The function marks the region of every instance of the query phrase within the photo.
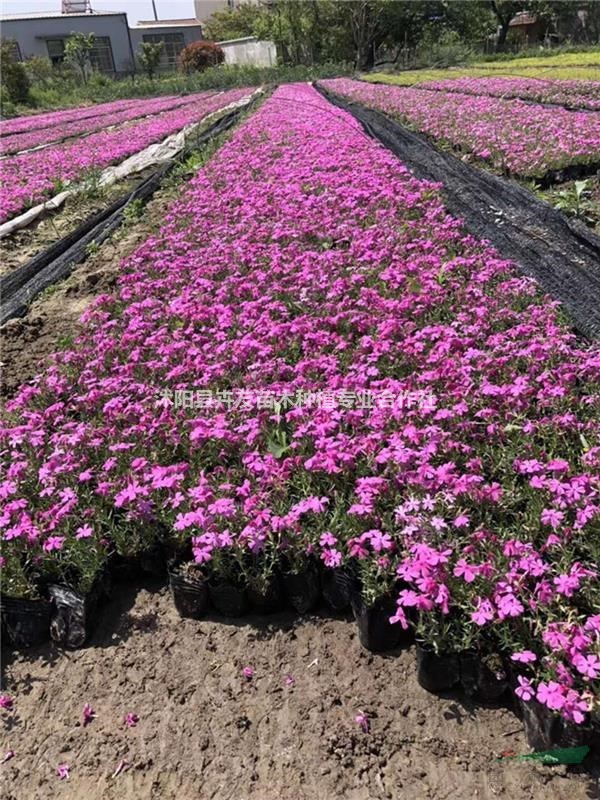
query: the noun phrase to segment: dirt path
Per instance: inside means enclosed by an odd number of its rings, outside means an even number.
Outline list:
[[[179,619],[164,586],[118,586],[87,649],[63,654],[49,644],[24,656],[6,654],[5,687],[15,696],[14,712],[3,711],[2,754],[12,748],[16,756],[1,766],[5,800],[157,799],[198,800],[379,800],[385,798],[456,800],[503,797],[512,800],[582,800],[600,796],[597,779],[556,768],[495,760],[502,751],[528,752],[520,723],[507,708],[466,707],[458,698],[439,699],[423,691],[416,681],[412,648],[386,655],[372,655],[360,649],[353,621],[315,616],[301,620],[284,613],[272,617],[246,618],[237,624]],[[98,717],[85,728],[80,724],[85,701],[92,705]],[[359,711],[370,715],[371,731],[366,735],[353,720]],[[55,773],[58,763],[68,763],[72,775],[62,782]],[[122,720],[129,711],[140,715],[137,727],[127,729]],[[255,669],[250,682],[241,673],[245,665]],[[111,777],[123,759],[129,767],[116,777]],[[288,674],[296,680],[292,687],[285,682]]]
[[[442,183],[446,207],[451,215],[464,221],[468,230],[479,239],[490,241],[504,258],[513,260],[525,274],[535,279],[545,291],[564,305],[581,333],[596,338],[600,336],[600,238],[587,229],[583,224],[570,220],[517,183],[472,166],[449,153],[438,149],[424,136],[411,131],[384,114],[357,103],[344,100],[317,86],[320,92],[333,103],[352,114],[361,124],[367,133],[393,152],[419,178]]]

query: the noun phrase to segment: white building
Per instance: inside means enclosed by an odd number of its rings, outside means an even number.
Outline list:
[[[2,15],[0,19],[2,39],[15,42],[15,56],[20,60],[25,60],[33,56],[46,57],[55,64],[63,62],[65,41],[72,32],[95,33],[95,46],[90,56],[92,66],[101,72],[116,74],[132,71],[134,61],[134,50],[125,13],[96,11],[87,13],[44,12],[9,15]]]
[[[54,65],[64,61],[65,42],[72,33],[95,33],[95,44],[90,56],[92,67],[100,72],[116,75],[131,73],[135,68],[136,55],[142,42],[163,42],[160,68],[166,70],[176,68],[179,55],[188,44],[203,38],[202,23],[196,18],[141,21],[129,28],[127,17],[123,12],[80,10],[82,6],[89,8],[87,1],[64,0],[63,7],[78,9],[70,12],[45,12],[9,15],[0,15],[1,38],[14,42],[14,57],[22,61],[34,56],[48,58]],[[274,43],[260,41],[252,36],[220,43],[225,53],[225,64],[255,64],[261,66],[270,66],[276,63],[276,51]],[[227,0],[220,4],[227,6]]]

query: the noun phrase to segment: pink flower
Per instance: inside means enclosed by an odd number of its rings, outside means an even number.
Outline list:
[[[254,674],[254,669],[250,666],[245,666],[242,670],[243,677],[247,679],[247,680],[251,680],[253,678]]]
[[[600,658],[594,654],[586,656],[582,654],[576,654],[572,659],[573,664],[580,674],[581,674],[592,680],[597,680],[600,676]]]
[[[536,662],[537,658],[536,654],[529,650],[525,650],[516,652],[511,655],[511,660],[521,663],[529,663]]]
[[[70,775],[70,769],[69,765],[65,763],[62,763],[57,766],[57,771],[56,769],[57,774],[61,780],[65,780],[69,779]]]
[[[492,604],[489,600],[483,600],[478,597],[478,605],[475,611],[471,615],[471,620],[478,625],[482,626],[494,619],[494,608]]]
[[[44,551],[49,552],[62,549],[66,537],[60,536],[51,536],[46,539],[43,545]]]
[[[333,547],[337,543],[337,539],[331,532],[327,531],[320,536],[319,543],[321,547]]]
[[[86,524],[78,528],[76,532],[76,538],[81,539],[88,538],[93,536],[93,529],[90,525]]]
[[[542,511],[541,516],[541,521],[544,525],[548,525],[555,530],[559,527],[564,518],[564,513],[556,510],[547,508]]]
[[[324,563],[326,567],[331,568],[336,568],[342,565],[342,554],[338,550],[332,549],[325,549],[321,554],[321,559]]]
[[[84,727],[91,723],[96,716],[95,712],[89,703],[85,703],[83,709],[83,725]]]
[[[466,560],[462,558],[458,560],[453,572],[454,576],[463,578],[466,583],[472,583],[477,576],[479,570],[476,566],[468,564]]]
[[[296,681],[295,677],[290,674],[287,674],[285,678],[285,682],[286,686],[291,687],[295,686]]]
[[[470,522],[470,517],[466,514],[462,513],[455,518],[453,523],[454,527],[460,528],[468,526]]]
[[[361,712],[355,716],[355,722],[360,726],[364,733],[368,733],[370,729],[370,722],[368,716]]]
[[[542,682],[538,685],[536,698],[539,702],[545,705],[550,709],[558,711],[562,709],[565,703],[565,699],[561,685],[553,681],[549,681],[548,684]]]
[[[519,675],[517,678],[519,685],[515,690],[515,694],[522,700],[526,702],[530,701],[534,696],[535,692],[531,681],[523,676]]]
[[[13,698],[8,695],[2,694],[0,697],[0,708],[8,710],[12,710],[14,703]]]
[[[124,720],[126,727],[132,728],[136,726],[139,721],[139,717],[136,713],[130,712],[126,715]]]

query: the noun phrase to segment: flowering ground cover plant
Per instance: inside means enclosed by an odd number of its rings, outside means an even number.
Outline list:
[[[82,118],[75,118],[49,125],[29,131],[0,136],[0,146],[3,154],[9,154],[44,145],[73,136],[91,133],[129,121],[188,105],[215,94],[214,92],[198,93],[188,96],[163,97],[138,101],[134,104],[90,116],[85,114]]]
[[[79,107],[12,118],[7,120],[0,120],[0,138],[13,134],[17,134],[50,127],[70,121],[75,121],[108,113],[114,113],[136,105],[143,101],[136,99],[124,99],[105,103]]]
[[[5,221],[27,207],[41,201],[63,184],[76,180],[92,169],[97,170],[117,162],[174,133],[193,123],[199,122],[203,117],[240,99],[249,94],[248,89],[233,89],[221,94],[205,96],[186,105],[142,120],[125,123],[121,127],[92,134],[80,140],[76,140],[6,158],[0,162],[0,221]]]
[[[541,177],[552,171],[572,165],[595,165],[600,160],[600,112],[579,112],[533,105],[516,99],[508,100],[497,98],[368,83],[341,78],[322,81],[324,87],[346,98],[357,101],[399,118],[411,127],[489,163],[497,169],[524,177]]]
[[[600,81],[572,80],[552,80],[536,78],[499,77],[471,77],[453,78],[445,80],[425,82],[419,85],[419,88],[438,91],[456,92],[474,95],[487,95],[504,98],[516,98],[543,103],[556,104],[573,109],[600,111]]]
[[[5,580],[19,564],[18,580],[84,582],[114,551],[125,555],[149,551],[160,541],[188,552],[209,579],[267,577],[269,570],[318,560],[328,569],[356,565],[365,604],[393,597],[398,626],[415,617],[420,638],[437,651],[501,651],[511,658],[523,692],[579,723],[596,706],[598,681],[599,424],[600,351],[578,341],[561,319],[558,307],[489,246],[473,238],[445,210],[437,186],[415,179],[396,158],[364,134],[356,121],[305,84],[282,87],[231,136],[165,214],[164,227],[124,261],[117,296],[101,296],[84,316],[86,328],[74,346],[8,403],[0,435],[6,477],[0,486]],[[397,403],[409,393],[428,402]]]

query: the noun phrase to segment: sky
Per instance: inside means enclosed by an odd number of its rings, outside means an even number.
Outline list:
[[[133,24],[141,19],[148,20],[153,19],[152,0],[92,0],[92,9],[100,11],[123,11],[127,13],[129,23]],[[0,7],[3,14],[25,14],[29,12],[60,11],[61,5],[61,0],[1,0]],[[193,0],[155,0],[158,16],[167,19],[190,18],[194,17],[194,9]]]

